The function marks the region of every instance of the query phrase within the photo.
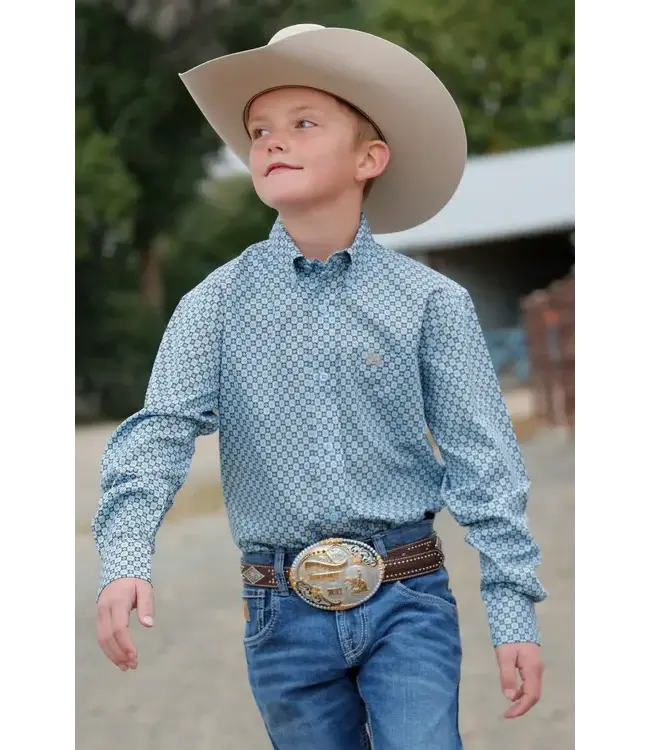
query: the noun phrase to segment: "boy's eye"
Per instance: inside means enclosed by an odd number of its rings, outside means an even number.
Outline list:
[[[259,127],[253,129],[250,134],[252,140],[256,140],[270,133],[269,128]],[[311,128],[315,126],[315,122],[305,119],[301,119],[297,121],[297,125],[299,129]]]
[[[264,134],[269,132],[267,128],[254,128],[251,133],[251,137],[253,141],[263,136]]]

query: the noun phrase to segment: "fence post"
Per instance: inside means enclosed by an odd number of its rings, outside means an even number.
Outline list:
[[[558,383],[561,389],[562,399],[562,410],[565,422],[573,432],[575,424],[575,278],[571,276],[551,286],[550,294],[552,306],[557,310],[557,361]]]
[[[524,322],[528,340],[530,375],[535,401],[537,414],[551,426],[555,426],[557,422],[555,391],[556,393],[554,365],[550,346],[548,325],[550,312],[549,295],[546,291],[538,291],[532,293],[522,301],[522,307],[524,314]]]

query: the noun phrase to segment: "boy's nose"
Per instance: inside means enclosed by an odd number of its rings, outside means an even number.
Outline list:
[[[285,145],[281,140],[276,139],[272,141],[269,141],[268,146],[268,152],[271,153],[284,152],[286,149]]]

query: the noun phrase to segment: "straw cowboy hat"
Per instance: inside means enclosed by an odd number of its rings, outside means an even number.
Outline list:
[[[403,48],[369,33],[343,28],[327,28],[313,24],[300,24],[282,29],[263,47],[224,56],[204,63],[182,74],[181,79],[205,117],[223,141],[244,163],[248,163],[250,139],[244,120],[248,106],[255,97],[268,90],[289,86],[309,87],[326,92],[346,101],[362,112],[378,129],[391,150],[391,160],[385,172],[376,181],[363,207],[373,233],[388,233],[404,230],[422,223],[437,214],[453,196],[462,177],[467,155],[466,135],[459,110],[445,86],[421,61]]]

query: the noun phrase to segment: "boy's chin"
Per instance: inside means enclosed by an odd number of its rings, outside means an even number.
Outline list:
[[[292,192],[288,192],[268,195],[258,193],[258,197],[268,206],[281,214],[288,214],[306,210],[314,207],[323,201],[320,196],[305,195],[304,193]]]

